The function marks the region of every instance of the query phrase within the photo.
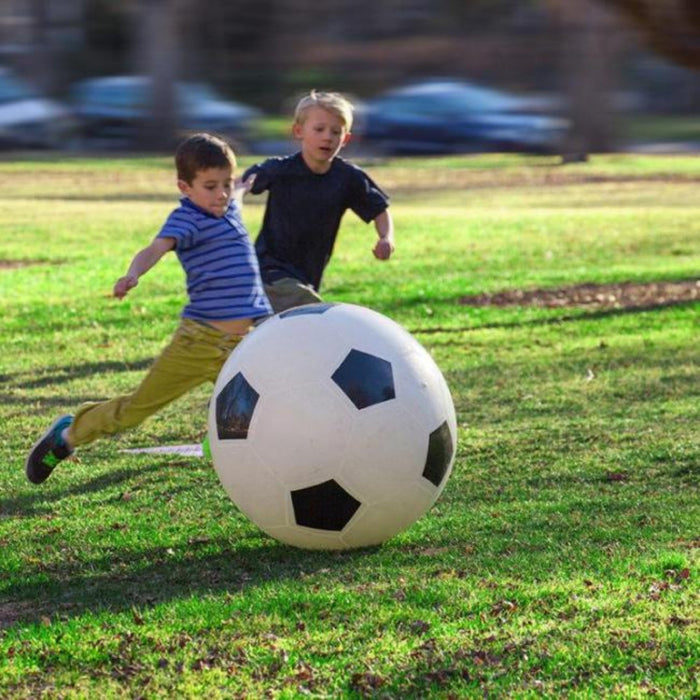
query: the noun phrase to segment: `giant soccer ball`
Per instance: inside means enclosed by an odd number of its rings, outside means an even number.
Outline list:
[[[356,305],[323,303],[293,308],[268,319],[242,341],[222,368],[210,404],[208,430],[213,463],[223,486],[236,505],[265,532],[284,543],[309,549],[343,549],[379,544],[408,527],[430,508],[445,486],[453,464],[456,446],[456,416],[447,383],[428,352],[402,327],[381,314]]]

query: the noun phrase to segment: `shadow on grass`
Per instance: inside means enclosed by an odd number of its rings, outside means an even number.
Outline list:
[[[119,373],[127,371],[138,371],[148,369],[153,364],[154,358],[150,357],[134,362],[106,361],[81,364],[72,364],[64,367],[48,368],[51,373],[37,378],[33,372],[21,372],[14,374],[6,374],[0,375],[0,381],[10,386],[25,389],[34,389],[69,382],[73,380],[96,375],[110,373]],[[3,397],[3,402],[8,397]]]
[[[219,592],[236,593],[272,581],[297,580],[321,570],[331,576],[334,569],[346,568],[354,558],[366,556],[367,550],[337,552],[301,550],[283,545],[256,532],[239,535],[234,551],[226,538],[193,538],[177,547],[161,547],[135,552],[113,550],[102,559],[91,562],[89,569],[80,561],[42,569],[44,580],[19,583],[10,587],[0,599],[0,630],[15,625],[41,623],[45,618],[55,616],[63,619],[104,612],[119,613],[137,607],[148,607],[176,599]]]
[[[51,490],[45,486],[38,487],[34,486],[31,491],[13,497],[0,500],[0,517],[29,517],[51,513],[50,505],[69,497],[98,493],[125,482],[133,481],[135,473],[160,472],[164,468],[162,464],[144,466],[140,469],[128,468],[114,470],[85,482],[80,483],[63,490]],[[61,465],[61,469],[70,462],[70,458]]]
[[[479,331],[489,329],[504,329],[546,326],[573,322],[592,321],[627,316],[638,313],[658,311],[672,307],[677,308],[691,308],[697,305],[698,301],[684,301],[680,302],[667,302],[641,307],[602,309],[590,312],[583,309],[577,313],[569,313],[552,315],[543,318],[510,320],[481,323],[477,322],[473,325],[457,327],[443,327],[439,326],[425,327],[410,327],[406,328],[412,333],[425,335],[445,333],[449,334]],[[395,305],[396,309],[404,309],[425,304],[425,299],[419,299],[414,303],[405,301]],[[525,308],[534,308],[532,307],[519,307],[510,306],[509,310],[521,311]],[[549,311],[543,307],[542,311]]]
[[[412,333],[424,335],[445,333],[449,334],[478,331],[492,329],[547,326],[564,323],[588,321],[625,316],[642,312],[658,311],[669,307],[690,308],[696,305],[697,301],[670,301],[648,306],[599,309],[593,312],[582,309],[577,313],[554,314],[543,318],[537,318],[497,321],[457,327],[446,327],[436,326],[407,328]],[[36,378],[32,373],[0,374],[0,382],[22,389],[34,389],[68,382],[82,378],[105,373],[115,373],[147,370],[152,364],[155,358],[149,357],[134,362],[108,361],[72,365],[54,368],[51,374]],[[424,298],[418,298],[414,300],[406,299],[392,306],[396,309],[405,309],[426,304]],[[17,399],[9,395],[2,395],[3,402],[11,403]],[[507,307],[513,309],[518,307]]]
[[[25,579],[8,585],[0,596],[0,630],[14,625],[41,623],[46,617],[57,616],[65,619],[88,612],[98,614],[102,611],[118,612],[194,595],[215,592],[237,592],[269,581],[301,578],[321,569],[345,568],[353,558],[365,556],[372,548],[343,551],[309,551],[286,546],[268,537],[253,525],[235,533],[235,550],[227,537],[192,537],[176,545],[133,551],[111,547],[103,557],[92,559],[89,564],[76,560],[47,564],[37,561]],[[68,498],[118,490],[122,483],[126,492],[135,478],[162,473],[165,465],[157,462],[137,469],[123,468],[58,490],[40,489],[0,500],[0,516],[22,518],[30,523],[32,517],[51,517],[51,504]],[[170,488],[167,495],[172,496],[182,489]]]
[[[607,570],[609,555],[639,554],[639,528],[646,522],[654,522],[668,506],[663,502],[640,512],[636,499],[625,496],[636,483],[634,474],[593,474],[586,478],[572,476],[569,491],[578,493],[573,500],[549,502],[547,485],[561,489],[561,478],[556,474],[529,486],[531,499],[521,508],[519,491],[490,493],[478,487],[478,505],[466,523],[451,512],[450,501],[464,496],[454,492],[441,501],[445,508],[433,510],[436,536],[417,544],[390,544],[390,554],[377,547],[343,551],[307,551],[280,544],[240,518],[233,517],[225,535],[181,536],[174,544],[134,549],[118,547],[106,535],[104,548],[87,562],[76,556],[44,565],[40,560],[40,546],[23,579],[16,575],[0,597],[0,629],[30,624],[46,624],[47,617],[66,620],[86,614],[121,613],[195,596],[245,593],[268,583],[298,582],[316,574],[340,582],[372,567],[378,554],[378,567],[386,569],[388,555],[397,572],[405,565],[421,567],[427,577],[446,571],[450,576],[501,576],[512,570],[525,570],[529,578],[547,577],[559,566],[584,571]],[[76,495],[85,495],[134,480],[135,469],[121,469],[67,488],[33,493],[0,501],[0,513],[20,518],[43,513],[37,505]],[[161,462],[136,470],[138,475],[146,477],[163,469]],[[667,491],[668,479],[659,482],[659,492]],[[56,533],[45,533],[60,547]],[[101,528],[119,527],[102,521]],[[673,488],[667,500],[675,498]]]

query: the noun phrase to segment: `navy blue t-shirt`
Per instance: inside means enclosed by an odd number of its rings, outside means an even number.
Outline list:
[[[250,192],[256,195],[268,190],[268,199],[261,229],[255,243],[263,281],[268,284],[283,277],[294,277],[319,289],[323,272],[330,259],[342,217],[348,208],[368,224],[388,207],[388,197],[363,170],[339,157],[334,159],[328,172],[321,174],[314,173],[305,163],[300,152],[290,156],[269,159],[248,169],[243,176],[243,180],[255,173],[256,178]]]

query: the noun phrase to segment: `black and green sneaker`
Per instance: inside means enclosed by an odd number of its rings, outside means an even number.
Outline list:
[[[26,476],[32,483],[39,484],[46,480],[58,463],[73,453],[61,436],[62,431],[72,424],[73,419],[72,415],[64,415],[57,419],[40,439],[34,445],[26,461]]]

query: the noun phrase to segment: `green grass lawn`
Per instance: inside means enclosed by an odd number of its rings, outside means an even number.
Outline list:
[[[562,167],[555,159],[496,156],[362,162],[391,196],[398,250],[387,264],[372,259],[373,229],[347,215],[324,284],[325,299],[371,306],[402,324],[429,350],[450,384],[458,416],[458,451],[452,475],[439,501],[420,521],[380,547],[358,551],[314,552],[285,547],[265,535],[230,502],[208,460],[178,456],[124,454],[131,447],[199,442],[204,437],[210,386],[193,392],[130,433],[82,448],[41,487],[26,482],[23,463],[28,449],[56,415],[133,388],[174,329],[183,303],[183,276],[174,256],[167,257],[120,303],[109,296],[135,251],[150,241],[177,200],[170,158],[0,160],[0,376],[2,380],[0,488],[0,698],[227,698],[698,697],[700,669],[699,568],[700,528],[700,319],[698,301],[664,299],[655,304],[530,305],[467,305],[463,297],[505,292],[698,280],[700,255],[700,158],[605,155]],[[254,234],[262,218],[262,200],[249,197],[243,216]]]

